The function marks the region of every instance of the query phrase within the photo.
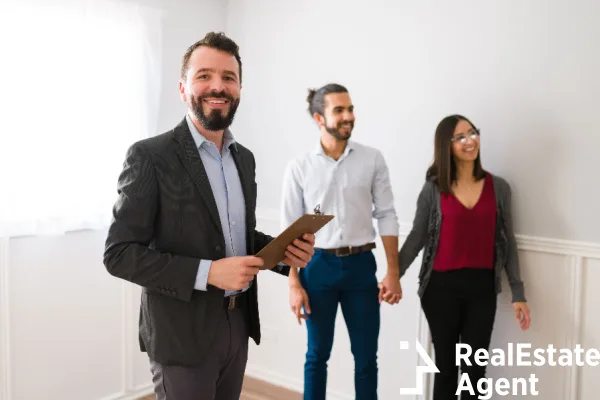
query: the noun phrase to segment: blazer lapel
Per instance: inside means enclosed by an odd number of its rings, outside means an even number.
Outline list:
[[[176,151],[181,161],[201,195],[210,213],[213,220],[221,235],[223,235],[223,233],[218,210],[206,171],[204,167],[197,148],[185,119],[174,129],[174,138],[177,143]]]
[[[247,250],[250,255],[255,254],[255,228],[256,224],[255,215],[256,191],[256,186],[254,178],[253,162],[247,151],[241,146],[232,146],[232,155],[238,171],[245,201],[246,223],[246,232]],[[257,277],[255,277],[254,282],[256,282]]]

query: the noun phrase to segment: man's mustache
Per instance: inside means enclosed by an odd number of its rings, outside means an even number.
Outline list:
[[[201,100],[208,98],[223,98],[229,100],[231,103],[234,100],[232,96],[222,91],[223,92],[213,92],[215,91],[208,93],[202,95],[197,98]]]

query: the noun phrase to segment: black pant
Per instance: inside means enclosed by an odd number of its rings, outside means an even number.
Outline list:
[[[244,307],[227,311],[223,308],[220,318],[219,325],[212,348],[203,365],[198,367],[189,367],[173,365],[162,365],[151,361],[151,367],[157,400],[239,400],[248,356],[248,335],[247,311]]]
[[[434,400],[477,399],[482,393],[477,393],[477,381],[485,377],[486,367],[477,365],[473,359],[477,349],[489,349],[496,311],[497,301],[494,285],[494,272],[490,269],[466,268],[447,272],[432,271],[430,280],[421,300],[422,307],[430,328],[435,354],[435,362],[440,372],[434,377]],[[460,373],[468,373],[475,395],[470,395],[468,391],[462,391],[459,398],[456,394],[459,380],[459,371],[456,361],[456,343],[463,343],[469,345],[472,351],[470,356],[471,366],[461,362]]]

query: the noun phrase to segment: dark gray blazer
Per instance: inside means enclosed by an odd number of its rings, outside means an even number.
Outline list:
[[[418,294],[422,297],[429,281],[437,249],[442,218],[440,202],[440,193],[432,180],[427,180],[424,185],[418,197],[416,214],[414,218],[412,229],[399,253],[400,276],[403,276],[418,254],[424,248],[420,273]],[[526,301],[523,282],[520,275],[520,268],[516,241],[513,229],[511,198],[511,189],[508,183],[501,177],[492,175],[497,209],[497,214],[494,257],[495,263],[495,284],[497,293],[502,292],[501,277],[502,270],[506,271],[512,294],[512,302],[518,302]]]
[[[192,366],[199,364],[210,349],[215,333],[217,313],[223,313],[224,291],[209,285],[207,291],[193,290],[201,259],[217,260],[225,257],[225,244],[217,208],[207,175],[185,119],[172,130],[136,143],[129,148],[118,182],[118,197],[113,212],[113,220],[108,232],[104,254],[104,264],[110,274],[143,287],[141,299],[139,326],[140,349],[148,354],[151,359],[159,363]],[[238,143],[236,151],[232,146],[232,152],[240,178],[246,204],[247,254],[255,254],[273,238],[255,230],[256,224],[255,214],[257,191],[255,179],[255,161],[253,153]],[[250,337],[260,344],[260,329],[257,296],[257,282],[255,278],[248,292]],[[276,267],[279,274],[289,274],[289,267]]]

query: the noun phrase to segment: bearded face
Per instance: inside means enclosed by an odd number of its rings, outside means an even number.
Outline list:
[[[224,91],[218,92],[211,91],[211,92],[200,95],[196,97],[190,97],[190,107],[193,113],[203,126],[210,131],[219,131],[227,128],[232,124],[240,101],[239,97],[235,98]]]

